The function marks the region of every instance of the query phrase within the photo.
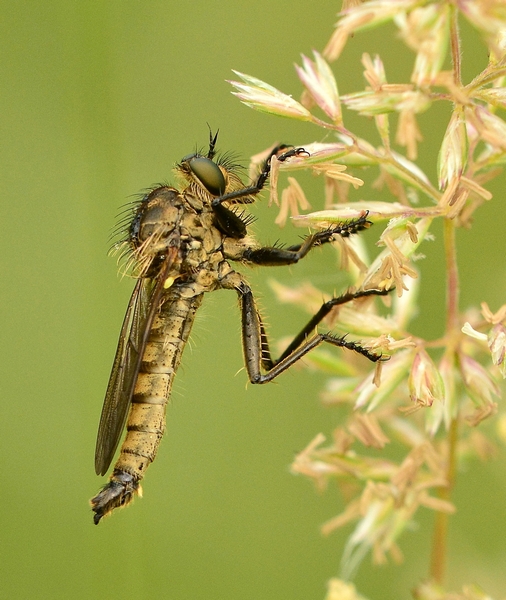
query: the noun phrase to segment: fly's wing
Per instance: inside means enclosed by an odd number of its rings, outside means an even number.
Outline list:
[[[125,315],[101,415],[95,451],[95,470],[98,475],[103,475],[107,472],[119,442],[128,414],[144,351],[154,317],[162,299],[165,283],[177,252],[177,248],[170,248],[161,271],[154,284],[151,280],[139,279],[136,284]]]
[[[98,475],[104,475],[107,471],[114,455],[127,417],[131,398],[142,356],[142,333],[145,328],[146,318],[149,311],[149,297],[148,282],[139,278],[136,284],[126,312],[121,332],[101,415],[97,439],[95,457],[95,470]]]

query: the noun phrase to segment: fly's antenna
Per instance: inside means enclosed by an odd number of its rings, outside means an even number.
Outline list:
[[[215,148],[218,136],[219,130],[220,129],[217,130],[215,135],[213,137],[213,134],[211,128],[208,123],[207,123],[209,130],[209,149],[207,157],[211,160],[212,160],[216,153],[216,149]]]

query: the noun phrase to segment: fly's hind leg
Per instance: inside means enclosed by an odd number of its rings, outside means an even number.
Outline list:
[[[294,338],[279,358],[273,359],[271,354],[268,340],[260,314],[255,304],[252,290],[246,282],[239,274],[234,272],[227,281],[223,281],[223,287],[234,288],[239,296],[242,325],[242,343],[246,367],[250,381],[255,384],[263,384],[271,381],[295,363],[310,351],[318,346],[323,342],[353,351],[374,362],[387,360],[387,358],[368,349],[359,343],[328,333],[317,333],[311,334],[333,307],[345,304],[353,300],[374,295],[385,296],[393,289],[378,289],[360,290],[356,292],[349,292],[325,302],[317,312]]]
[[[325,302],[318,311],[295,337],[278,359],[273,359],[270,350],[268,341],[259,311],[256,307],[251,289],[245,284],[238,290],[240,301],[242,324],[242,337],[243,349],[249,378],[252,383],[260,384],[269,382],[287,369],[310,351],[324,342],[356,352],[373,362],[387,360],[383,356],[368,349],[357,342],[349,341],[345,336],[339,337],[329,333],[319,333],[311,334],[333,307],[344,304],[356,299],[373,295],[386,295],[392,290],[384,290],[374,289],[349,292]]]

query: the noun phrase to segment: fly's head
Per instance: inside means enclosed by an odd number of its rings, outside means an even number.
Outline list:
[[[219,157],[215,160],[197,152],[186,156],[176,166],[176,172],[180,176],[189,184],[185,191],[199,198],[204,202],[210,205],[213,199],[237,190],[243,188],[244,185],[237,173],[239,167],[231,162],[227,157]]]
[[[255,199],[248,194],[216,204],[216,199],[245,189],[244,184],[238,174],[239,166],[232,161],[230,156],[216,156],[215,146],[218,134],[214,135],[210,134],[209,152],[205,156],[201,151],[185,156],[176,167],[177,174],[188,184],[183,193],[188,197],[194,197],[201,201],[207,209],[211,209],[214,214],[214,224],[224,235],[238,239],[244,238],[247,233],[247,226],[250,221],[250,217],[234,210],[233,205],[251,203]]]
[[[213,199],[244,187],[242,182],[237,173],[238,165],[232,163],[229,156],[217,156],[216,147],[218,132],[213,136],[210,130],[209,146],[208,153],[204,155],[202,149],[184,157],[176,167],[176,171],[189,185],[184,191],[193,195],[210,204]]]

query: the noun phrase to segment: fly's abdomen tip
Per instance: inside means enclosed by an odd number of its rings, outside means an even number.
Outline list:
[[[97,525],[103,517],[111,513],[114,509],[125,506],[131,502],[137,493],[139,495],[141,490],[138,479],[130,474],[123,471],[114,471],[110,480],[95,497],[90,500],[91,507],[94,513],[94,524]]]

